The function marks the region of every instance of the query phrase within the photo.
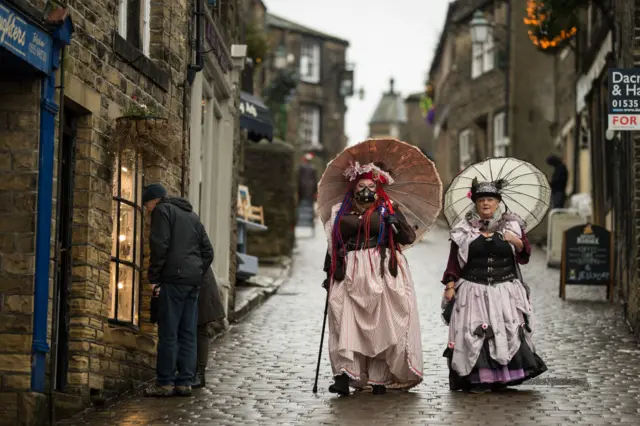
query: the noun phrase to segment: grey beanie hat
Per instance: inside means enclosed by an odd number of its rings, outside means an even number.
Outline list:
[[[149,185],[144,188],[142,196],[142,200],[143,204],[155,199],[159,199],[163,198],[167,196],[167,192],[165,188],[159,183],[155,183]]]

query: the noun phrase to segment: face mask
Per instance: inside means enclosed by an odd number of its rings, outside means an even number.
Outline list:
[[[367,187],[366,187],[356,193],[355,195],[355,199],[360,202],[363,203],[370,203],[375,201],[376,199],[376,193]]]

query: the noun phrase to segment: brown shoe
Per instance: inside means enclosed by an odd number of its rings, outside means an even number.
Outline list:
[[[161,386],[154,384],[147,388],[144,392],[144,396],[149,397],[169,397],[174,395],[174,390],[173,386]]]
[[[178,396],[182,396],[187,397],[192,395],[192,390],[191,386],[176,386],[175,389],[175,395]]]

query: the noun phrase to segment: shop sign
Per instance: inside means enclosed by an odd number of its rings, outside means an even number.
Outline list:
[[[258,116],[258,112],[256,106],[248,102],[242,101],[241,101],[239,105],[240,112],[243,114],[252,115],[250,116],[256,117]]]
[[[52,40],[49,34],[33,25],[29,23],[13,10],[4,4],[0,4],[0,47],[4,48],[28,63],[37,69],[48,74],[51,68],[50,57],[52,46]]]
[[[640,130],[640,69],[632,68],[634,69],[609,69],[608,80],[609,93],[608,130],[621,131]]]

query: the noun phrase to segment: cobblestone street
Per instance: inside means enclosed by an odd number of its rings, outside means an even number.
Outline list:
[[[331,377],[325,343],[318,394],[312,392],[325,296],[321,284],[323,277],[322,266],[326,244],[319,229],[315,238],[300,236],[291,280],[263,305],[212,344],[206,389],[195,390],[192,398],[149,399],[133,394],[99,411],[91,410],[62,424],[69,425],[154,425],[158,424],[243,425],[481,425],[591,425],[638,424],[640,420],[640,350],[624,321],[621,309],[605,303],[605,288],[568,287],[566,303],[558,298],[558,271],[546,269],[544,252],[536,248],[531,262],[522,272],[532,288],[537,328],[534,338],[538,351],[550,369],[534,382],[505,393],[476,395],[449,392],[446,364],[442,354],[446,344],[446,326],[441,322],[439,306],[443,287],[439,282],[448,255],[448,243],[445,231],[437,227],[407,254],[418,293],[424,352],[425,383],[410,392],[375,396],[363,393],[341,398],[327,392]]]

